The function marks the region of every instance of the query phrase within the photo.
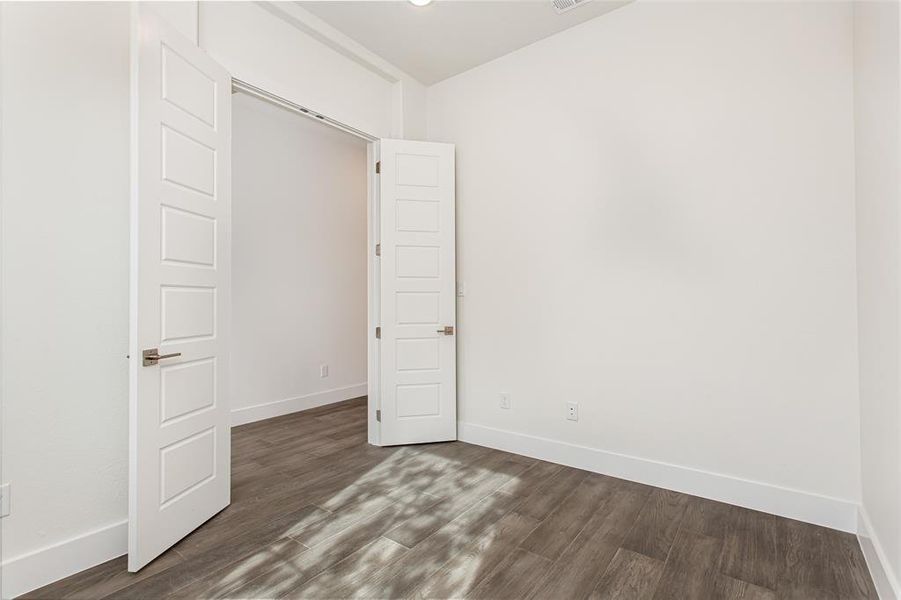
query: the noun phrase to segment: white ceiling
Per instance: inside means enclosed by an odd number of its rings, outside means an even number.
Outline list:
[[[541,39],[618,8],[630,0],[592,0],[562,14],[556,14],[550,0],[503,1],[487,0],[436,0],[426,7],[417,7],[404,0],[386,1],[301,1],[297,4],[354,40],[425,84],[432,84],[467,70]]]

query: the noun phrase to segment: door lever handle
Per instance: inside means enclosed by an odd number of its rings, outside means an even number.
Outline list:
[[[151,366],[157,364],[159,360],[181,356],[180,352],[171,353],[162,355],[159,354],[159,350],[155,348],[143,350],[142,354],[143,362],[143,366]]]
[[[438,334],[439,333],[445,335],[454,335],[455,330],[454,326],[446,326],[441,329],[436,330]]]

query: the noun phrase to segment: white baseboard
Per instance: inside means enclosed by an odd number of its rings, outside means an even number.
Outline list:
[[[292,413],[367,395],[367,383],[362,383],[354,385],[272,402],[231,410],[231,425],[236,426]]]
[[[127,553],[127,539],[128,521],[124,520],[23,555],[2,562],[2,599],[13,598]]]
[[[459,422],[458,427],[458,438],[462,441],[498,449],[539,459],[719,501],[853,533],[857,531],[857,506],[856,502],[690,468],[601,450],[469,423]]]
[[[891,564],[885,554],[882,546],[865,509],[861,506],[859,510],[858,532],[857,536],[873,581],[881,600],[901,600],[901,586]]]

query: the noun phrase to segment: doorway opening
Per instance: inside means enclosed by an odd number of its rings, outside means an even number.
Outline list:
[[[366,166],[365,233],[363,237],[366,261],[366,330],[366,373],[362,381],[366,382],[367,438],[370,444],[378,444],[380,440],[378,422],[379,396],[379,348],[375,333],[379,321],[380,277],[376,246],[379,238],[379,191],[377,165],[379,158],[379,138],[239,79],[231,78],[232,100],[245,103],[252,99],[283,110],[287,118],[294,117],[296,126],[302,128],[301,121],[320,126],[311,130],[327,138],[329,132],[347,134],[343,139],[347,144],[364,144],[366,149]],[[232,423],[236,425],[259,419],[252,412],[242,413],[233,414]],[[308,407],[317,405],[313,398],[296,402],[300,406]],[[335,398],[346,394],[339,390],[331,396]],[[330,378],[332,371],[330,365],[328,371]],[[272,415],[285,413],[274,411]]]
[[[359,137],[240,91],[232,97],[232,277],[230,399],[233,426],[260,420],[367,395],[367,143]]]

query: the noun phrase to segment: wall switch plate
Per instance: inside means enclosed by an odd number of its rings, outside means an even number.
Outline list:
[[[0,486],[0,518],[8,516],[10,513],[10,485],[11,484],[7,483]]]
[[[511,409],[511,399],[509,393],[499,393],[499,405],[501,409]]]
[[[328,377],[329,373],[329,369],[328,365],[321,365],[320,368],[320,378],[324,378]]]
[[[567,408],[566,419],[574,421],[578,421],[579,417],[579,408],[578,403],[568,402],[566,406]]]

